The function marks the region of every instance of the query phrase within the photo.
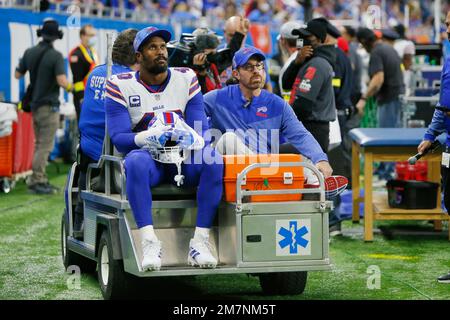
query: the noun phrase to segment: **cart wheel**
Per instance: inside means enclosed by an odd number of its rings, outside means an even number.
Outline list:
[[[307,271],[301,272],[293,272],[271,273],[260,274],[259,277],[261,287],[264,294],[271,295],[295,295],[303,293],[306,285],[307,277]]]
[[[126,274],[123,267],[123,260],[113,260],[112,245],[109,233],[106,229],[100,239],[98,249],[98,266],[97,270],[98,274],[98,280],[103,298],[109,300],[130,298],[130,295],[133,285],[131,277]]]
[[[89,259],[74,252],[69,250],[67,245],[68,231],[67,216],[65,210],[64,211],[61,223],[61,251],[63,263],[66,270],[70,266],[74,265],[79,267],[81,272],[86,273],[91,273],[95,272],[96,268],[96,261]]]
[[[7,178],[3,178],[1,182],[1,188],[4,193],[9,193],[11,191],[12,187],[8,179]]]

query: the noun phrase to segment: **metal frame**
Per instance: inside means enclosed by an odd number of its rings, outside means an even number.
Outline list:
[[[304,162],[273,162],[269,163],[255,163],[248,166],[237,176],[236,187],[236,212],[242,212],[242,197],[246,195],[260,195],[283,194],[287,194],[320,193],[320,207],[325,210],[325,191],[324,179],[316,167],[308,163]],[[319,188],[303,189],[290,189],[268,190],[262,190],[252,191],[242,190],[241,187],[243,183],[246,179],[246,175],[248,172],[258,168],[285,167],[302,167],[302,166],[309,169],[315,173],[319,180]]]

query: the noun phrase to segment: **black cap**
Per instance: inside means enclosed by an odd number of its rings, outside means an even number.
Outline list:
[[[327,33],[334,38],[338,38],[341,37],[341,32],[332,24],[326,18],[322,17],[318,18],[316,18],[310,21],[318,21],[325,24]]]
[[[49,18],[48,18],[43,21],[43,25],[41,29],[38,30],[38,36],[42,36],[44,39],[48,40],[52,40],[61,39],[62,37],[62,32],[59,28],[59,24],[56,20]]]
[[[349,36],[351,37],[355,37],[356,35],[356,31],[353,27],[349,26],[344,26],[344,28]]]
[[[381,30],[382,34],[382,37],[387,39],[390,40],[395,40],[399,39],[399,35],[396,31],[389,29],[383,29]]]
[[[302,28],[291,31],[293,35],[297,35],[301,37],[309,36],[313,35],[320,39],[323,43],[325,41],[326,35],[327,33],[325,24],[323,22],[311,20],[307,24],[306,28]]]
[[[403,24],[399,24],[395,26],[394,29],[398,34],[401,39],[405,38],[405,26]]]
[[[359,41],[364,40],[369,40],[373,41],[376,39],[376,35],[375,34],[371,29],[365,27],[361,27],[357,29],[356,36]]]

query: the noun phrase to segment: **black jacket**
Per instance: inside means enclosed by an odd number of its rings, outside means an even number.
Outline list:
[[[335,103],[335,99],[332,82],[334,74],[333,68],[336,58],[336,51],[334,46],[328,46],[324,45],[316,48],[312,57],[303,63],[298,72],[291,92],[291,98],[290,102],[299,120],[304,121],[311,121],[328,122],[336,119]]]
[[[341,110],[348,108],[352,106],[351,96],[353,85],[353,71],[351,65],[350,59],[340,48],[336,48],[336,61],[334,69],[335,75],[333,81],[333,86],[335,95],[336,109]]]

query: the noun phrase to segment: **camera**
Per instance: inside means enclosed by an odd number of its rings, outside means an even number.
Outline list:
[[[170,41],[167,45],[169,60],[168,58],[168,63],[170,67],[193,67],[193,57],[197,54],[204,51],[196,46],[196,36],[192,34],[187,33],[183,33],[179,41]],[[218,49],[216,53],[208,54],[207,57],[207,62],[216,64],[216,66],[220,69],[225,66],[231,65],[232,58],[230,50],[231,49],[226,48],[222,49]]]

